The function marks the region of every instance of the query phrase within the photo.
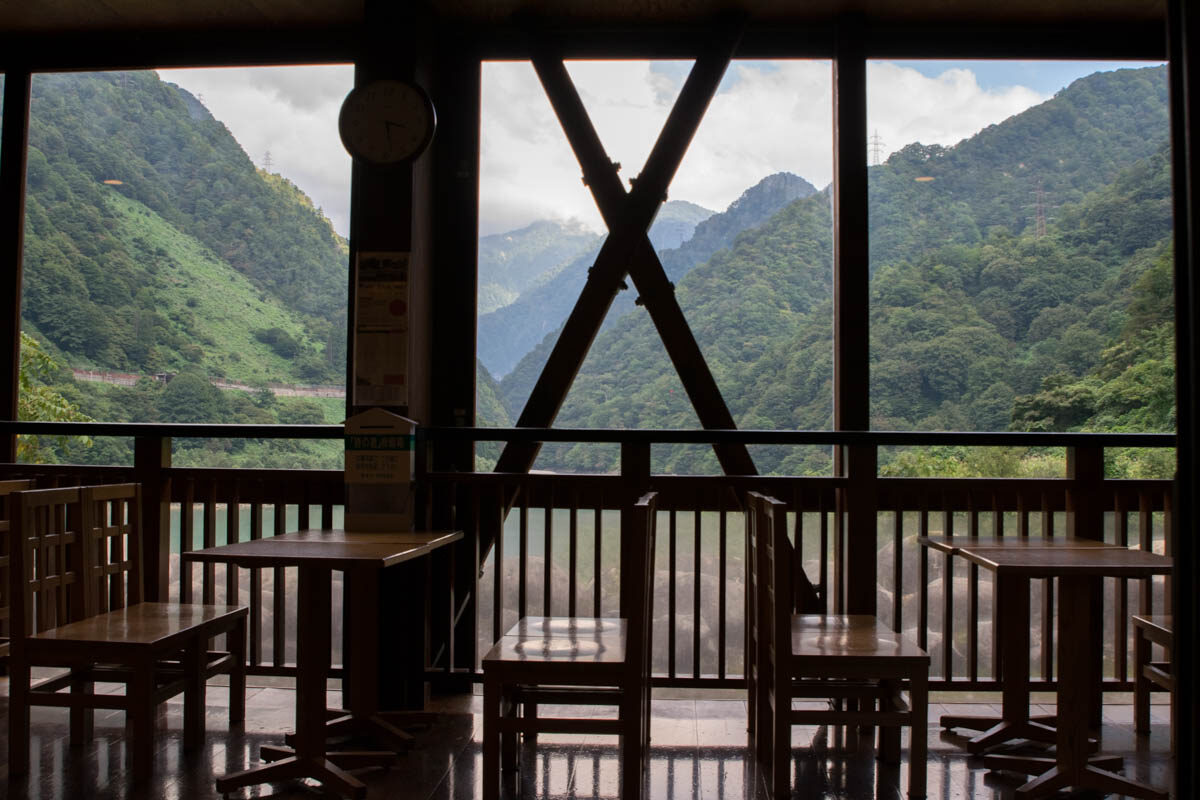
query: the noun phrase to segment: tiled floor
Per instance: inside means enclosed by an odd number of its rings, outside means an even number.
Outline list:
[[[248,691],[247,721],[241,730],[228,730],[225,690],[214,686],[209,693],[209,732],[204,750],[184,758],[181,749],[181,705],[169,703],[160,720],[161,739],[156,754],[156,779],[151,785],[134,789],[127,786],[122,714],[97,715],[95,741],[79,749],[69,748],[65,713],[56,709],[35,709],[29,777],[7,782],[7,724],[0,733],[0,797],[54,800],[61,798],[157,798],[187,800],[217,798],[212,778],[255,762],[260,744],[277,743],[293,722],[293,696],[288,689],[254,688]],[[767,797],[748,768],[744,702],[732,695],[699,697],[664,693],[654,696],[649,798],[712,798],[748,800]],[[416,798],[434,800],[461,800],[480,797],[479,696],[457,696],[434,701],[442,715],[432,727],[417,731],[419,746],[402,755],[391,770],[362,773],[371,798]],[[875,760],[869,746],[857,751],[826,728],[795,728],[796,749],[794,798],[899,798],[907,785],[907,763],[890,768]],[[618,797],[619,767],[613,738],[542,735],[537,749],[523,754],[522,797],[555,798]],[[996,706],[934,703],[930,709],[928,781],[931,800],[1011,797],[1024,777],[990,772],[963,752],[961,736],[942,732],[936,722],[941,713],[991,713]],[[1103,750],[1126,755],[1126,773],[1159,786],[1171,781],[1166,706],[1154,707],[1154,730],[1149,737],[1134,736],[1130,705],[1109,705],[1105,711]],[[324,796],[317,788],[294,783],[253,787],[232,797],[314,798]],[[0,678],[1,704],[8,689]]]

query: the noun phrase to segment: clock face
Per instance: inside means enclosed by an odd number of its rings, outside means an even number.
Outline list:
[[[387,164],[411,160],[422,153],[431,140],[435,129],[435,112],[431,101],[425,92],[413,84],[396,80],[380,80],[367,83],[352,90],[343,103],[339,118],[339,133],[346,148],[351,155],[378,164]]]

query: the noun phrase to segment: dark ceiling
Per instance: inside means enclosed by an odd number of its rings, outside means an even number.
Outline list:
[[[846,13],[856,13],[873,23],[965,22],[974,24],[1057,23],[1082,19],[1094,22],[1155,22],[1164,19],[1165,0],[734,0],[644,0],[430,0],[425,5],[441,18],[477,24],[503,24],[518,10],[530,11],[565,24],[619,26],[704,20],[733,5],[745,11],[752,23],[822,23]],[[289,27],[354,25],[363,21],[364,7],[372,0],[16,0],[0,3],[0,33],[120,30]]]

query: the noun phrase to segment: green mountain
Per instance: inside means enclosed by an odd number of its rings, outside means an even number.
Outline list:
[[[493,375],[505,375],[529,351],[566,320],[586,280],[588,271],[594,262],[602,242],[598,236],[595,244],[549,279],[531,287],[512,302],[489,313],[481,313],[478,324],[478,357]],[[684,201],[669,201],[663,205],[649,231],[649,237],[656,250],[690,238],[695,226],[712,215],[711,211]]]
[[[1140,308],[1162,302],[1165,255],[1171,228],[1164,70],[1158,68],[1101,73],[1078,81],[1046,102],[951,148],[907,147],[870,171],[872,244],[871,327],[871,410],[874,429],[1003,430],[1013,423],[1014,401],[1087,381],[1094,395],[1124,375],[1124,399],[1082,405],[1077,417],[1055,416],[1054,395],[1016,402],[1017,418],[1055,429],[1117,424],[1170,425],[1169,336],[1155,324],[1129,324],[1130,317],[1157,319]],[[831,218],[827,193],[797,200],[680,280],[677,295],[739,427],[824,430],[831,426]],[[645,311],[638,309],[598,337],[555,424],[562,427],[694,427],[697,420]],[[758,447],[753,454],[761,471],[828,472],[827,452]],[[537,467],[558,470],[615,468],[615,452],[546,447]],[[715,460],[704,448],[655,448],[655,469],[680,472],[717,471]]]
[[[559,222],[542,220],[515,231],[480,237],[478,249],[478,313],[485,314],[512,303],[522,292],[551,279],[576,258],[597,246],[601,237],[576,221]]]
[[[258,171],[227,130],[186,93],[149,72],[39,74],[32,84],[23,313],[26,328],[45,338],[66,364],[145,374],[189,370],[246,381],[343,383],[345,370],[346,247],[325,218],[297,188],[281,178]]]
[[[321,397],[276,398],[266,387],[255,393],[218,390],[211,381],[222,378],[264,388],[267,382],[341,385],[345,379],[347,247],[321,212],[293,183],[257,169],[228,132],[193,96],[147,72],[39,75],[33,80],[28,161],[22,328],[40,341],[50,361],[36,381],[85,414],[102,421],[171,422],[325,423],[343,418],[344,400]],[[177,442],[176,461],[180,465],[330,467],[341,465],[337,442],[228,442]],[[37,457],[96,463],[131,463],[131,441],[101,437],[85,448],[39,448]],[[174,375],[169,383],[147,379],[134,386],[75,382],[69,367],[146,375]]]
[[[748,189],[724,211],[713,215],[696,225],[690,237],[675,248],[659,250],[659,256],[668,279],[677,282],[694,267],[705,262],[717,252],[731,245],[739,233],[758,226],[795,199],[812,195],[817,191],[807,180],[788,173],[778,173],[767,177]],[[505,376],[501,388],[503,400],[510,416],[518,416],[558,337],[559,328],[547,335],[517,363],[510,374]],[[600,330],[606,330],[635,308],[633,292],[619,292]],[[562,292],[574,291],[577,297],[579,289],[563,286]]]

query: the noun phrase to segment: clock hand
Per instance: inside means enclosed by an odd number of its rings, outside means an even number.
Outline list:
[[[391,131],[393,127],[401,129],[405,127],[403,123],[397,123],[390,120],[384,120],[385,128],[388,141],[391,143]]]

